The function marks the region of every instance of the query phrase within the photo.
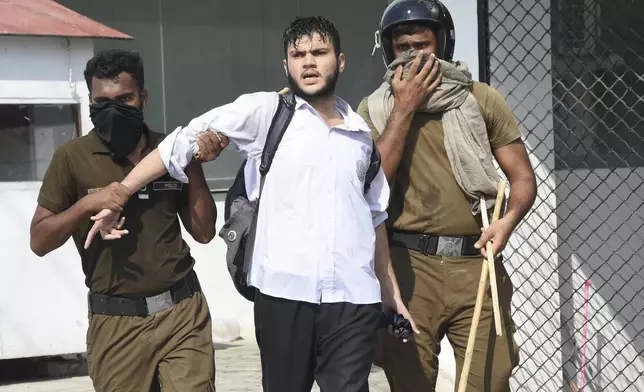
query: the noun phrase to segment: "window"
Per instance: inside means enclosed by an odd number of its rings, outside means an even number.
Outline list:
[[[59,146],[80,134],[78,127],[78,109],[76,105],[0,105],[0,182],[41,181],[49,165],[52,155]]]
[[[628,0],[560,0],[552,7],[553,17],[552,40],[553,44],[552,68],[553,86],[553,114],[555,137],[555,167],[559,169],[640,167],[644,166],[644,102],[641,98],[644,93],[644,60],[641,55],[644,50],[644,36],[635,28],[640,22],[644,7],[641,2],[632,2]]]

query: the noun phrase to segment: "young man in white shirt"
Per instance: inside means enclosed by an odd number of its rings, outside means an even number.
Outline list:
[[[368,126],[344,101],[334,95],[337,80],[345,65],[345,56],[341,53],[339,35],[333,24],[321,17],[297,18],[284,32],[285,69],[290,89],[296,96],[295,112],[279,146],[264,186],[258,216],[254,250],[249,275],[249,285],[258,289],[254,310],[257,339],[261,354],[264,392],[309,392],[315,378],[322,392],[366,392],[381,311],[394,311],[412,321],[401,299],[391,265],[384,221],[389,197],[389,187],[381,168],[365,195],[364,182],[373,146]],[[186,128],[178,129],[132,171],[122,183],[132,193],[167,170],[174,178],[188,182],[183,170],[194,156],[199,135],[208,130],[209,139],[220,149],[219,135],[224,135],[223,141],[249,158],[244,172],[249,199],[257,198],[259,187],[259,166],[268,128],[278,105],[278,93],[260,92],[243,95],[233,102],[214,109],[192,120]],[[96,218],[95,230],[118,237],[122,234],[117,226],[118,214],[105,209]]]

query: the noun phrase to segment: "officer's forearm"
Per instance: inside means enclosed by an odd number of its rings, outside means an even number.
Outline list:
[[[414,112],[407,109],[394,107],[383,133],[378,139],[376,143],[381,156],[381,165],[388,181],[391,182],[394,178],[404,152],[405,144],[414,114]]]
[[[33,253],[40,257],[44,256],[54,250],[64,245],[81,222],[86,221],[91,217],[92,213],[84,199],[81,199],[70,208],[58,214],[54,214],[42,207],[38,206],[31,224],[30,235],[30,247]]]
[[[215,227],[217,215],[216,207],[212,196],[209,190],[201,165],[193,161],[186,169],[186,173],[189,179],[188,188],[188,201],[181,216],[184,226],[188,232],[197,242],[205,244],[211,241],[215,235]]]
[[[535,178],[528,173],[528,174],[522,177],[512,179],[510,183],[511,189],[508,200],[507,210],[505,216],[507,218],[512,222],[512,229],[516,228],[521,221],[529,211],[533,204],[536,198],[537,191]]]
[[[134,194],[134,193],[145,185],[156,179],[167,172],[162,160],[158,149],[156,149],[151,152],[135,166],[122,182],[122,183],[129,191],[130,195]]]

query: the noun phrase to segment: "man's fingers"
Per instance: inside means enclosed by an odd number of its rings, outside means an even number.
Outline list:
[[[95,222],[89,232],[86,240],[84,245],[84,249],[88,249],[92,241],[99,230],[99,223]]]
[[[408,315],[408,320],[409,320],[413,330],[415,334],[420,334],[420,332],[413,319],[414,318],[410,318],[412,317]]]
[[[220,134],[221,140],[222,138],[221,144],[222,148],[224,148],[228,146],[229,142],[229,138],[227,136],[223,135]]]
[[[129,192],[128,188],[123,185],[122,184],[117,182],[113,182],[112,185],[112,189],[115,194],[126,201],[129,199]]]
[[[98,221],[104,218],[112,213],[112,211],[108,209],[104,209],[97,214],[91,217],[90,219],[94,221]]]
[[[412,62],[410,73],[407,78],[410,78],[418,74],[419,74],[419,67],[423,56],[423,52],[419,51],[417,55]]]
[[[423,66],[418,72],[418,73],[417,77],[421,79],[419,80],[425,81],[425,80],[434,68],[437,62],[435,59],[435,55],[434,54],[430,54]]]
[[[205,138],[204,142],[206,146],[208,152],[207,157],[209,158],[213,158],[216,154],[216,152],[220,149],[218,148],[219,144],[219,141],[216,135],[212,132],[208,132],[204,134]]]
[[[130,196],[128,191],[127,188],[123,187],[120,187],[115,190],[115,191],[123,204],[124,205],[128,200]]]
[[[486,229],[488,230],[483,231],[479,239],[475,244],[475,248],[480,249],[485,248],[486,244],[494,238],[494,231],[490,230],[490,228]]]
[[[117,230],[121,230],[123,228],[125,221],[125,217],[121,217],[121,218],[118,223],[116,227]]]
[[[434,89],[439,85],[441,80],[440,67],[440,63],[435,59],[434,64],[429,73],[428,73],[422,83],[429,88]]]
[[[428,89],[429,90],[433,91],[434,90],[439,86],[442,80],[442,76],[440,73],[429,86]]]
[[[196,142],[198,147],[198,151],[200,154],[200,158],[201,160],[205,160],[206,158],[207,150],[204,141],[203,142],[200,135]]]
[[[395,84],[402,80],[403,66],[401,65],[399,65],[396,69],[394,76],[392,80],[392,84]]]
[[[105,240],[113,240],[122,238],[123,235],[126,235],[130,232],[127,230],[114,230],[114,229],[107,233],[105,234],[101,237]]]

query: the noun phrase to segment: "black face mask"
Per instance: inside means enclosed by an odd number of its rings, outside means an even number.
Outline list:
[[[135,149],[142,135],[144,122],[142,110],[115,100],[112,100],[90,105],[90,117],[96,129],[97,134],[110,150],[115,158],[124,158]]]

